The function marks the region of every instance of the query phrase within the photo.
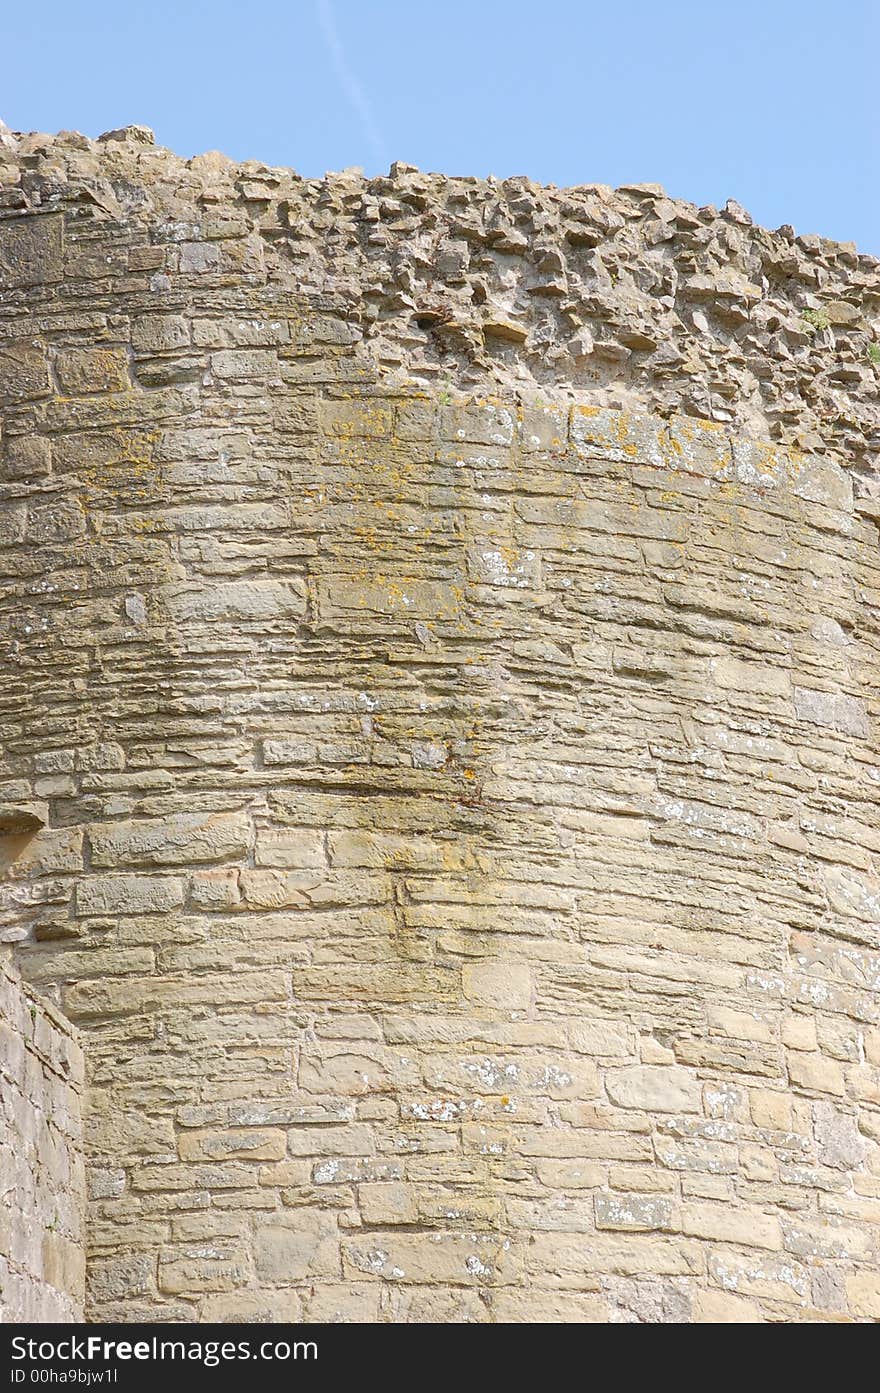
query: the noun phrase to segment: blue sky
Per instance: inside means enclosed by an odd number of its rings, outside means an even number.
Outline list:
[[[294,167],[306,176],[355,165],[376,174],[394,158],[449,174],[522,174],[554,184],[652,182],[699,204],[737,198],[759,222],[858,242],[860,249],[880,254],[880,127],[876,73],[880,42],[880,0],[630,0],[265,0],[154,0],[130,7],[111,0],[41,0],[37,6],[0,0],[0,117],[16,129],[79,129],[90,135],[134,121],[154,126],[159,141],[186,155],[209,149]]]

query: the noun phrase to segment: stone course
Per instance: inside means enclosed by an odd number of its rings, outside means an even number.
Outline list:
[[[0,161],[0,652],[0,828],[33,821],[0,881],[0,928],[27,979],[55,999],[87,1040],[88,1316],[112,1320],[593,1321],[784,1321],[880,1319],[880,758],[877,735],[880,568],[875,497],[877,264],[847,247],[755,228],[741,209],[695,210],[652,189],[546,191],[522,181],[441,180],[398,165],[384,181],[339,174],[317,182],[212,155],[182,162],[134,128],[101,138],[4,135]]]

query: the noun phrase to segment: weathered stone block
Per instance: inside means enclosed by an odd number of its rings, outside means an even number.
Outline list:
[[[181,880],[170,877],[159,877],[128,875],[111,876],[93,877],[77,885],[76,898],[77,912],[81,915],[164,913],[183,905],[184,886]]]
[[[107,824],[92,824],[89,831],[92,864],[100,867],[142,865],[179,865],[223,860],[245,856],[252,836],[249,817],[243,812],[225,813],[183,814],[161,819],[147,819]]]
[[[441,439],[493,446],[506,446],[512,443],[517,427],[516,414],[509,408],[499,404],[478,401],[445,406],[441,409],[440,432]]]
[[[502,1008],[515,1010],[527,1008],[530,1003],[532,994],[532,979],[530,969],[516,960],[499,958],[466,964],[463,969],[462,980],[464,995],[479,1006]]]
[[[63,217],[57,214],[0,219],[0,283],[11,289],[58,282],[63,276]]]
[[[701,1104],[701,1087],[699,1081],[686,1070],[672,1066],[649,1066],[610,1069],[606,1075],[606,1085],[610,1099],[619,1106],[644,1110],[650,1113],[700,1112]]]
[[[278,1131],[242,1129],[228,1130],[199,1130],[185,1131],[180,1136],[178,1146],[181,1161],[224,1161],[228,1160],[263,1161],[283,1159],[287,1151],[285,1133]]]
[[[812,1092],[843,1095],[845,1088],[843,1070],[837,1061],[818,1055],[790,1051],[787,1056],[789,1077],[793,1085]]]
[[[239,1290],[232,1293],[206,1296],[202,1309],[204,1321],[209,1323],[265,1325],[279,1323],[297,1323],[303,1319],[302,1299],[299,1293],[292,1291],[274,1292],[270,1291],[252,1292]]]
[[[16,479],[25,478],[36,478],[47,475],[51,472],[52,455],[50,440],[35,436],[15,436],[7,439],[4,444],[2,454],[3,471],[7,477]]]
[[[165,600],[170,618],[178,624],[230,622],[286,622],[303,616],[305,609],[305,590],[301,582],[248,581],[242,580],[222,583],[207,590],[183,590],[166,593]]]
[[[826,728],[857,737],[866,737],[869,732],[868,716],[863,702],[857,698],[847,694],[823,691],[801,687],[794,687],[794,706],[798,718],[804,722]]]
[[[221,379],[241,380],[256,379],[264,381],[277,375],[277,356],[269,350],[249,349],[236,349],[214,353],[211,357],[211,367],[214,374]]]
[[[846,1290],[852,1313],[856,1317],[875,1321],[880,1320],[880,1275],[872,1271],[861,1270],[846,1276]]]
[[[272,1286],[284,1286],[321,1278],[341,1277],[339,1236],[335,1216],[322,1210],[299,1208],[282,1222],[276,1219],[258,1225],[255,1237],[255,1265],[258,1278]]]
[[[179,349],[189,344],[189,325],[182,316],[173,314],[142,315],[132,322],[132,345],[135,351],[142,353],[159,353]]]
[[[364,1237],[346,1238],[343,1243],[343,1265],[346,1275],[352,1278],[367,1277],[389,1281],[422,1284],[451,1282],[460,1285],[491,1287],[516,1282],[521,1266],[521,1255],[495,1235],[461,1235],[449,1233],[398,1233],[387,1231]]]
[[[260,829],[257,834],[254,858],[257,866],[262,866],[302,869],[326,868],[327,862],[323,833],[316,829]]]
[[[157,1285],[160,1291],[172,1294],[183,1292],[222,1292],[246,1285],[249,1275],[247,1262],[232,1244],[218,1244],[203,1248],[196,1247],[178,1256],[159,1254]]]
[[[345,438],[354,437],[384,437],[390,435],[393,424],[393,413],[388,404],[379,399],[374,400],[329,400],[322,403],[319,410],[320,428],[329,435]]]
[[[50,394],[51,386],[45,349],[39,341],[32,339],[0,339],[0,405],[17,403],[41,398]]]
[[[628,1194],[624,1196],[598,1194],[595,1200],[595,1222],[598,1229],[633,1231],[645,1231],[669,1229],[673,1227],[673,1207],[671,1201],[663,1197]]]
[[[64,391],[73,395],[104,392],[119,392],[127,390],[129,386],[127,355],[123,349],[115,347],[104,347],[92,349],[75,349],[65,350],[58,354],[55,361],[55,368],[60,385]]]
[[[728,1204],[696,1203],[684,1203],[681,1212],[681,1228],[685,1234],[704,1239],[750,1247],[774,1250],[782,1249],[782,1237],[779,1220],[776,1216],[749,1209],[733,1210]]]
[[[156,1263],[146,1255],[133,1255],[104,1259],[98,1258],[91,1264],[88,1274],[88,1287],[91,1298],[98,1302],[115,1301],[130,1297],[148,1295],[155,1281]]]

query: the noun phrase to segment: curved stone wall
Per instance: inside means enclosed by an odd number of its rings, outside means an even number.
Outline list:
[[[0,219],[2,297],[2,765],[5,807],[44,822],[0,884],[3,932],[19,943],[19,965],[85,1032],[88,1059],[89,1309],[93,1317],[228,1320],[782,1320],[880,1317],[878,646],[878,540],[871,499],[854,500],[851,474],[832,454],[761,442],[719,420],[617,409],[555,391],[467,395],[404,377],[361,351],[334,284],[298,287],[226,207],[204,197],[200,224],[139,213],[139,185],[54,185],[43,170],[40,203]]]

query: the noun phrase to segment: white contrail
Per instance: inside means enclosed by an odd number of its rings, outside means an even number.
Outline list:
[[[364,134],[371,148],[374,158],[381,169],[386,168],[388,163],[386,146],[379,130],[370,101],[348,65],[340,38],[331,0],[316,0],[316,10],[319,23],[325,37],[338,81],[360,119]]]

